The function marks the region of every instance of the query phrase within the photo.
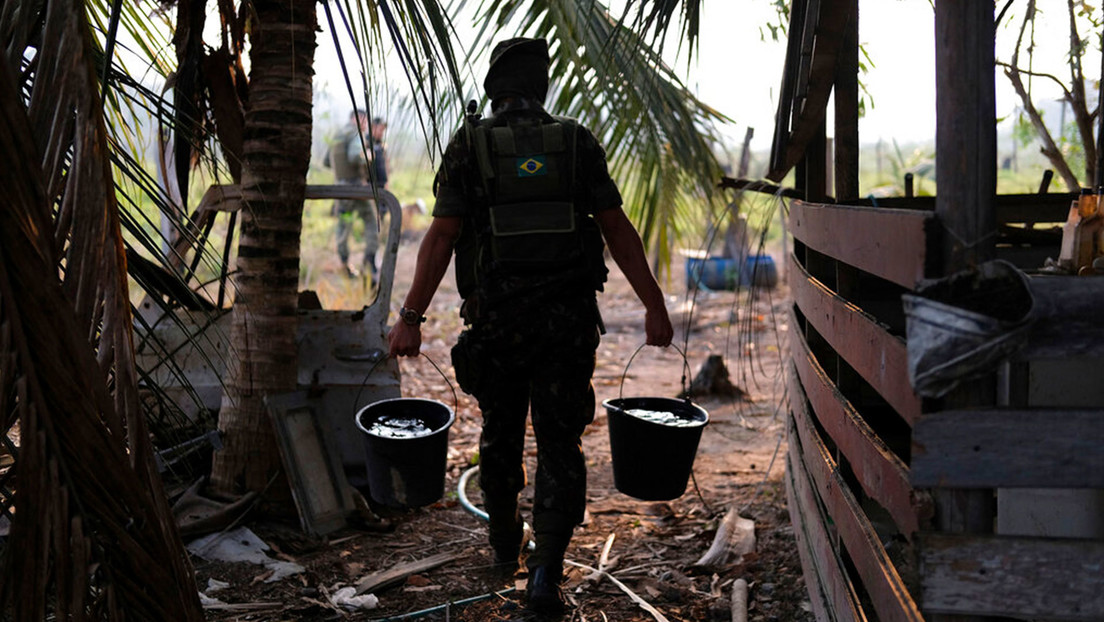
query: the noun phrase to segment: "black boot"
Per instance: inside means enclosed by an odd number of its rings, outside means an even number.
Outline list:
[[[563,595],[559,584],[562,578],[562,564],[551,563],[530,568],[528,581],[526,589],[526,603],[529,610],[539,613],[550,614],[562,613],[565,607]]]
[[[519,563],[519,558],[525,538],[520,514],[516,500],[512,502],[508,501],[497,502],[485,500],[484,505],[489,517],[489,540],[493,553],[493,563],[495,568],[512,573],[517,570]]]

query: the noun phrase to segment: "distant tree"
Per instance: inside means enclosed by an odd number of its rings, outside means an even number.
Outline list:
[[[1091,40],[1082,36],[1082,29],[1091,32],[1100,32],[1102,23],[1099,9],[1081,0],[1067,0],[1069,39],[1066,60],[1069,76],[1067,81],[1051,73],[1035,71],[1032,67],[1036,46],[1035,27],[1039,14],[1036,0],[1029,0],[1022,18],[1012,56],[1007,62],[998,61],[1021,101],[1022,107],[1020,114],[1027,121],[1042,144],[1041,153],[1047,158],[1070,191],[1094,184],[1097,177],[1097,137],[1094,126],[1100,115],[1099,96],[1091,102],[1085,87],[1094,81],[1086,80],[1084,65],[1088,52],[1092,49]],[[1063,128],[1056,129],[1049,125],[1036,104],[1031,87],[1031,78],[1042,78],[1056,83],[1062,90],[1062,99],[1072,113],[1073,125],[1067,134]],[[1083,177],[1079,177],[1075,170],[1078,158],[1083,158]],[[1021,52],[1026,52],[1026,59],[1021,58]],[[1026,69],[1022,63],[1026,60]]]

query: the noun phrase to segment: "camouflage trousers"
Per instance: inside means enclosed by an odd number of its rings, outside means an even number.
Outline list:
[[[575,526],[583,521],[586,502],[586,467],[581,442],[582,433],[595,415],[595,394],[591,381],[595,366],[595,352],[600,339],[593,293],[587,298],[529,304],[522,308],[506,306],[488,312],[461,335],[452,357],[461,386],[478,400],[483,419],[480,447],[480,480],[488,512],[510,513],[527,481],[523,454],[527,412],[531,414],[537,446],[537,467],[534,491],[533,526],[540,552],[542,542],[558,542],[548,556],[561,556]],[[492,513],[492,532],[497,518]]]
[[[374,201],[367,200],[340,199],[335,201],[333,210],[337,220],[335,235],[338,255],[342,264],[348,264],[350,257],[349,241],[353,234],[355,221],[359,219],[363,222],[365,245],[361,265],[374,267],[376,254],[379,246],[379,225],[377,221],[377,209]]]

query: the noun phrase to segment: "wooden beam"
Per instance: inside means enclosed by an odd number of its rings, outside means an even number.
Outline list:
[[[922,604],[925,612],[1055,620],[1099,621],[1104,618],[1104,600],[1101,596],[1101,568],[1104,564],[1104,542],[1095,540],[1025,538],[936,534],[922,534],[920,552],[922,575]]]
[[[1077,193],[1053,193],[1051,194],[1032,194],[998,195],[995,200],[995,219],[997,224],[1018,223],[1064,223],[1067,219],[1071,202],[1077,200]]]
[[[802,178],[806,200],[819,203],[826,203],[829,199],[829,160],[831,156],[826,137],[826,120],[822,117],[820,123],[806,142],[806,150],[800,167],[804,172]]]
[[[1104,488],[1104,454],[1100,447],[1104,434],[1104,410],[1036,410],[946,411],[925,415],[916,424],[913,437],[914,447],[911,469],[911,481],[915,487],[965,488],[1025,487],[1082,488]]]
[[[791,49],[796,35],[807,35],[813,28],[815,39],[808,45],[810,57],[801,60],[806,64],[807,70],[797,63],[791,65],[790,48],[787,53],[785,82],[791,70],[796,69],[798,82],[795,89],[797,94],[792,101],[793,122],[780,130],[776,130],[775,144],[772,148],[772,166],[767,178],[776,182],[781,181],[793,166],[805,156],[811,141],[815,139],[826,118],[826,108],[836,76],[837,56],[850,15],[849,6],[851,0],[813,0],[808,8],[802,31],[790,33]],[[786,102],[780,101],[778,117],[791,111],[783,111],[781,105]],[[801,82],[802,75],[807,75],[807,82]],[[780,134],[790,128],[787,136]]]
[[[858,597],[832,544],[823,514],[817,501],[816,495],[801,459],[800,445],[791,419],[789,438],[792,439],[786,455],[787,463],[785,478],[788,504],[809,597],[817,620],[831,620],[837,622],[865,622],[866,618],[862,612]]]
[[[934,276],[929,236],[934,227],[934,216],[931,212],[826,205],[795,201],[790,208],[790,229],[793,237],[811,248],[871,274],[898,284],[912,290],[920,279]]]
[[[801,37],[795,34],[803,32],[808,0],[792,0],[790,11],[790,21],[788,31],[792,35],[787,37],[787,48],[779,94],[779,100],[775,118],[775,126],[770,161],[770,170],[780,169],[788,149],[795,92],[801,57]],[[785,175],[783,174],[773,181],[780,182]]]
[[[721,189],[731,189],[739,191],[750,191],[773,195],[778,197],[795,198],[804,198],[804,193],[796,189],[776,185],[760,180],[752,180],[726,177],[722,177],[718,185]]]
[[[1077,199],[1077,193],[1048,193],[1046,194],[1003,194],[994,196],[995,219],[998,225],[1013,223],[1065,223],[1071,202]],[[881,197],[874,199],[861,197],[847,202],[848,204],[861,207],[884,207],[898,209],[935,210],[936,197],[921,196],[919,197]]]
[[[996,222],[993,206],[996,193],[996,130],[994,60],[995,29],[993,5],[989,2],[935,2],[936,68],[936,150],[941,156],[936,163],[939,185],[936,201],[936,212],[945,231],[944,265],[947,274],[993,259],[995,250]]]
[[[859,134],[859,4],[858,0],[847,0],[847,10],[851,16],[846,25],[838,56],[834,88],[834,166],[835,196],[840,203],[859,197],[859,155],[860,151]]]
[[[909,538],[919,529],[920,513],[928,513],[919,503],[909,479],[908,469],[901,459],[893,454],[834,385],[800,337],[794,335],[791,345],[792,360],[818,422],[852,466],[856,477],[865,493],[888,511],[902,534]]]
[[[242,197],[240,186],[235,184],[213,184],[206,190],[197,208],[197,213],[201,214],[205,212],[232,212],[240,210]],[[381,198],[380,190],[376,190],[373,186],[365,185],[331,184],[327,185],[306,185],[305,199],[310,200],[341,199],[372,199]]]
[[[310,185],[306,186],[305,198],[309,200],[336,199],[374,199],[381,198],[383,190],[370,185],[360,185],[332,184],[330,185]]]
[[[935,3],[936,109],[936,151],[941,155],[935,164],[939,185],[935,204],[943,245],[941,274],[948,275],[995,258],[998,233],[994,205],[996,190],[996,134],[994,56],[995,34],[994,7],[993,2],[959,2],[941,0]],[[992,532],[995,504],[993,490],[935,490],[937,528],[947,532]],[[994,375],[965,381],[943,399],[943,408],[971,408],[993,404],[996,396]],[[968,622],[975,619],[946,618],[938,616],[932,622]]]
[[[788,257],[787,272],[790,276],[791,296],[808,321],[847,362],[853,368],[911,425],[920,417],[921,401],[912,388],[908,378],[907,351],[905,341],[892,335],[872,317],[833,292],[808,274],[792,255]]]
[[[924,622],[920,612],[887,554],[871,524],[840,472],[838,465],[816,431],[812,421],[814,414],[808,411],[806,401],[800,397],[805,394],[795,370],[789,370],[791,411],[802,451],[802,460],[819,497],[836,527],[839,537],[851,559],[880,620],[884,622]]]

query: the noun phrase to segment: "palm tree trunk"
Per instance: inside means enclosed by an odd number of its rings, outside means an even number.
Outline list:
[[[243,203],[231,340],[236,351],[229,366],[219,422],[225,448],[213,458],[212,484],[217,492],[264,491],[271,482],[280,482],[272,492],[286,491],[273,428],[263,397],[295,390],[297,382],[297,301],[301,225],[312,128],[312,80],[317,22],[316,0],[254,1],[249,108],[246,114],[242,180]]]

